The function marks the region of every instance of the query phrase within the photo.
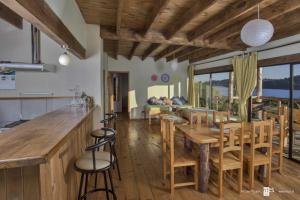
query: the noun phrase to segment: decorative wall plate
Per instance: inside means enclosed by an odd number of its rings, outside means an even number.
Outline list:
[[[156,74],[153,74],[151,77],[152,82],[153,81],[157,81],[158,77]]]
[[[169,82],[170,78],[168,74],[164,73],[166,74],[162,74],[161,77],[161,81],[166,83]]]

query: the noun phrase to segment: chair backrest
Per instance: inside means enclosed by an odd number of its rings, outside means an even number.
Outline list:
[[[272,152],[272,146],[273,128],[274,124],[273,126],[274,121],[272,120],[266,120],[264,121],[258,121],[252,122],[251,127],[251,137],[250,135],[251,141],[251,145],[250,143],[251,149],[251,158],[255,159],[254,158],[255,154],[255,150],[260,150],[258,149],[264,148],[264,149],[271,160]]]
[[[110,120],[110,127],[116,130],[116,125],[117,117],[117,113],[106,113],[105,115],[105,119],[106,118]]]
[[[206,111],[198,111],[196,112],[191,112],[190,115],[190,125],[193,126],[204,126],[208,127],[209,124],[208,119],[208,112]]]
[[[116,128],[115,121],[115,117],[113,116],[107,116],[109,117],[105,117],[105,119],[101,120],[100,123],[102,123],[104,127],[109,128],[117,129]]]
[[[284,115],[280,115],[279,118],[279,130],[278,141],[274,141],[276,144],[277,142],[281,150],[283,148],[284,144],[284,139],[286,135],[285,132],[286,134],[286,126],[285,117]],[[276,139],[275,137],[274,139]]]
[[[110,146],[110,159],[109,161],[111,166],[113,163],[113,155],[114,153],[112,149],[115,149],[111,147],[115,145],[115,138],[116,140],[115,134],[115,130],[110,128],[102,128],[103,131],[107,132],[111,132],[111,134],[107,134],[102,140],[95,144],[91,145],[87,147],[86,146],[86,151],[90,151],[92,153],[93,167],[95,171],[96,169],[96,163],[95,152],[99,150],[99,148],[105,146],[107,144],[111,145]]]
[[[226,124],[222,122],[220,125],[220,129],[219,148],[219,163],[221,168],[222,168],[223,162],[223,158],[225,153],[234,153],[242,164],[243,162],[243,155],[244,135],[244,124],[242,123],[226,123]],[[227,139],[224,141],[225,137]]]
[[[230,120],[230,112],[228,111],[214,111],[213,114],[213,123],[217,123],[226,122]]]
[[[174,163],[174,143],[175,129],[174,122],[170,120],[166,119],[162,119],[162,133],[163,145],[165,145],[167,151],[169,151],[169,155],[170,163]]]

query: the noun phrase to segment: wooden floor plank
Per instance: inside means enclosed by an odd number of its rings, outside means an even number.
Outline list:
[[[156,121],[149,127],[147,120],[136,120],[130,121],[126,119],[118,120],[118,134],[117,151],[119,158],[122,177],[122,181],[119,180],[115,169],[113,172],[113,177],[116,193],[119,200],[165,200],[170,199],[169,181],[165,182],[162,179],[161,164],[160,129],[159,125]],[[270,195],[270,199],[275,200],[283,199],[292,200],[300,199],[300,165],[290,160],[284,159],[284,165],[283,176],[276,172],[272,173],[271,187],[276,191]],[[255,186],[252,192],[247,191],[247,178],[245,178],[243,192],[239,194],[229,185],[228,180],[224,180],[224,199],[233,200],[237,199],[248,200],[263,200],[263,184],[258,181],[255,182]],[[201,193],[195,190],[191,187],[176,189],[175,192],[174,200],[218,200],[216,187],[213,183],[213,178],[216,174],[212,172],[208,193]],[[103,193],[88,199],[106,199]],[[99,184],[103,186],[103,181],[100,177]],[[177,176],[183,176],[179,170]],[[279,193],[280,190],[286,193]]]

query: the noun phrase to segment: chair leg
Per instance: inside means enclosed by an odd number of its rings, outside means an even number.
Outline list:
[[[238,171],[238,177],[239,181],[238,186],[238,192],[241,193],[243,185],[243,168],[240,168]]]
[[[84,175],[85,174],[81,173],[80,183],[78,196],[78,200],[81,200],[81,196],[83,184]]]
[[[84,193],[87,194],[88,182],[88,175],[90,174],[86,173],[85,176],[85,184]],[[85,197],[84,199],[86,200],[88,198]]]
[[[103,172],[104,180],[106,195],[106,199],[109,200],[109,193],[107,181],[106,172],[105,171]]]
[[[272,169],[271,165],[273,164],[269,163],[267,166],[267,175],[266,180],[267,178],[266,182],[267,186],[270,186],[271,176],[271,171]]]
[[[108,171],[110,182],[111,188],[113,195],[114,200],[116,200],[116,196],[114,190],[113,181],[110,169]]]
[[[250,164],[249,162],[249,190],[252,190],[253,189],[254,181],[254,167],[251,162]]]
[[[170,184],[171,194],[171,198],[175,197],[174,196],[174,190],[175,180],[174,167],[172,166],[170,170],[170,177],[171,181]]]
[[[218,175],[218,184],[219,188],[218,189],[219,193],[219,197],[223,197],[223,172],[220,168],[219,170]]]
[[[282,174],[283,162],[283,155],[281,152],[278,156],[280,157],[278,158],[279,164],[279,173]]]
[[[163,153],[162,158],[162,170],[163,180],[166,180],[167,176],[166,173],[167,175],[166,170],[166,160],[165,153]]]
[[[198,174],[199,170],[198,165],[197,163],[194,168],[194,178],[195,186],[195,190],[198,190],[199,186],[199,183],[198,178],[199,180]]]

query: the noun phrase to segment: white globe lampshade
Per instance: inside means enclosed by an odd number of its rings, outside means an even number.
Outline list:
[[[245,24],[241,31],[241,40],[246,44],[253,47],[260,46],[267,43],[272,37],[274,32],[274,28],[272,24],[268,21],[263,19],[254,19]]]
[[[65,53],[60,56],[59,59],[59,63],[64,66],[68,66],[70,64],[71,60],[70,56],[65,52]]]

